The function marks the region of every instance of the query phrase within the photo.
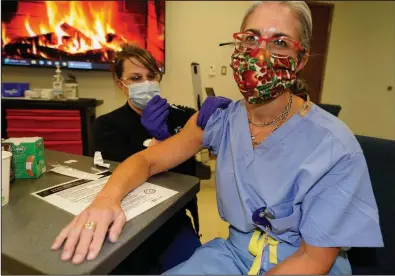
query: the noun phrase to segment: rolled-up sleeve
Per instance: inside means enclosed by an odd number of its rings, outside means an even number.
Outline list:
[[[213,113],[208,121],[206,126],[204,130],[203,141],[203,147],[209,149],[213,154],[217,155],[219,150],[220,145],[222,140],[227,123],[227,115],[230,109],[221,109],[219,108]]]
[[[379,221],[378,210],[371,183],[365,158],[361,152],[343,156],[310,190],[306,195],[302,203],[302,217],[300,223],[300,230],[303,240],[310,245],[320,247],[383,247],[383,241]]]

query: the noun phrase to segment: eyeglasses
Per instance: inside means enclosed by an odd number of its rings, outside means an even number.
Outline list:
[[[143,82],[147,80],[149,81],[153,81],[158,80],[159,76],[158,74],[152,73],[148,73],[145,77],[141,74],[136,74],[136,73],[129,76],[120,78],[128,84],[135,83],[139,83]]]
[[[298,41],[283,36],[277,37],[264,38],[255,34],[246,32],[240,32],[238,33],[234,33],[233,37],[235,41],[235,48],[242,52],[250,52],[254,50],[260,46],[264,41],[266,50],[271,54],[275,56],[277,55],[282,56],[289,56],[297,54],[295,51],[303,51],[304,49]]]

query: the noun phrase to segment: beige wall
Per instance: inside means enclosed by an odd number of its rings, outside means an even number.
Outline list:
[[[351,1],[349,2],[336,2],[332,27],[332,33],[329,48],[322,98],[322,102],[327,103],[341,104],[343,108],[339,117],[347,123],[355,133],[371,136],[395,139],[395,1]],[[387,86],[393,86],[393,91],[387,91]]]
[[[376,2],[336,2],[323,93],[323,102],[340,104],[343,108],[340,116],[356,133],[395,139],[395,102],[394,63],[395,2]],[[232,47],[218,47],[219,43],[229,41],[233,32],[237,31],[245,10],[250,6],[251,2],[246,1],[166,1],[166,73],[161,84],[162,94],[172,102],[178,104],[193,105],[192,87],[190,62],[199,62],[201,67],[203,87],[213,87],[216,93],[234,99],[241,98],[232,79],[229,66],[227,76],[220,75],[220,65],[228,65]],[[105,100],[104,104],[98,108],[98,114],[106,113],[123,104],[125,100],[119,91],[115,90],[110,72],[85,72],[77,71],[81,97],[93,97]],[[3,81],[29,81],[32,87],[49,87],[54,70],[41,68],[35,69],[28,68],[2,67]],[[218,74],[214,77],[208,77],[209,64],[215,64]],[[385,90],[388,85],[394,86],[394,90],[390,92]],[[372,15],[372,11],[377,12],[377,16]]]
[[[219,43],[224,42],[232,41],[232,34],[239,30],[241,21],[245,11],[251,6],[251,2],[247,1],[172,1],[166,3],[166,75],[163,81],[164,93],[171,102],[193,104],[192,89],[191,62],[198,62],[200,65],[202,81],[202,87],[213,87],[217,95],[221,95],[235,99],[240,99],[240,94],[233,80],[229,65],[230,57],[233,50],[232,46],[218,47]],[[214,63],[217,73],[215,77],[209,77],[209,65]],[[227,66],[227,75],[223,77],[220,73],[220,67],[223,65]]]

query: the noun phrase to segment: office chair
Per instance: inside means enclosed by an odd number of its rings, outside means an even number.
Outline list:
[[[316,104],[320,107],[326,111],[337,117],[338,117],[339,114],[341,110],[341,106],[340,105],[324,104]]]
[[[395,141],[391,140],[355,135],[361,146],[365,156],[379,212],[380,224],[384,242],[384,248],[352,248],[347,252],[351,265],[353,274],[360,275],[366,275],[370,274],[379,275],[395,275],[395,261],[394,257],[395,251],[395,209],[394,205],[395,199]]]

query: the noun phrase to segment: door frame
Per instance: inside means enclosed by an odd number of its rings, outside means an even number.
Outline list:
[[[327,32],[328,32],[328,39],[326,47],[326,51],[324,54],[323,66],[323,70],[321,78],[322,78],[320,90],[318,96],[318,102],[316,103],[321,103],[322,93],[323,88],[324,84],[326,67],[327,63],[327,59],[332,30],[333,15],[334,13],[335,4],[326,2],[318,1],[306,1],[307,4],[314,7],[314,6],[319,7],[325,7],[329,8],[329,24]]]

